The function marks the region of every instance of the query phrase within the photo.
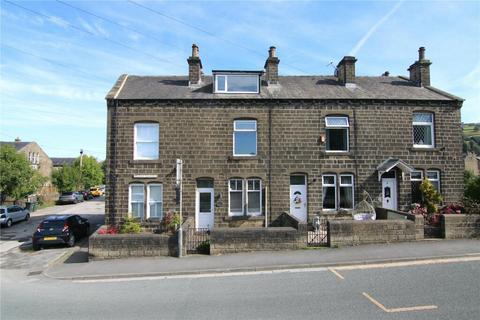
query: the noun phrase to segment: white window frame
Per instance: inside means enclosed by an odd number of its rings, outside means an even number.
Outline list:
[[[440,193],[441,193],[440,175],[440,170],[434,169],[430,169],[432,170],[426,170],[426,174],[425,177],[426,177],[428,181],[433,182],[437,182],[438,186],[437,192]],[[437,177],[438,178],[429,178],[428,175],[430,173],[436,173]]]
[[[229,216],[243,216],[245,208],[244,207],[245,200],[244,189],[245,189],[244,184],[245,184],[244,179],[238,178],[233,178],[228,180],[228,190],[229,188],[228,196],[228,202],[229,200],[228,208]],[[241,212],[232,212],[231,207],[231,194],[232,192],[239,193],[241,193],[242,197],[241,198],[242,208]],[[242,181],[242,186],[241,190],[236,190],[231,189],[231,181],[234,181],[232,180],[238,181]],[[236,188],[237,186],[237,181],[235,184]]]
[[[333,116],[325,116],[325,129],[326,139],[328,139],[328,136],[326,131],[329,129],[334,129],[345,128],[346,130],[346,142],[347,146],[346,150],[327,150],[327,145],[328,141],[325,141],[325,152],[330,153],[341,153],[341,152],[345,153],[349,152],[349,121],[348,116],[335,116],[331,115]],[[334,118],[338,118],[345,119],[346,121],[346,125],[336,125],[328,124],[328,119],[332,119]]]
[[[237,94],[258,94],[260,91],[260,75],[258,74],[215,74],[215,93]],[[256,82],[256,91],[229,91],[228,86],[228,78],[231,77],[244,77],[247,76],[256,77],[257,81]],[[223,90],[219,90],[218,87],[218,79],[219,75],[221,77],[225,77],[225,89]]]
[[[354,175],[352,174],[340,174],[339,177],[338,200],[338,202],[337,207],[344,210],[353,210],[355,207],[355,190],[354,186],[355,184],[354,179]],[[352,208],[342,208],[340,205],[341,200],[340,193],[340,188],[343,187],[351,187],[352,189]],[[347,176],[351,177],[351,184],[343,184],[341,178]]]
[[[412,184],[414,182],[418,182],[422,183],[422,182],[424,178],[424,174],[423,170],[415,170],[410,173],[410,179],[411,197],[412,203],[413,201]],[[416,178],[412,178],[412,173],[416,172],[414,173],[420,173],[420,179]]]
[[[234,120],[233,141],[233,156],[252,157],[258,156],[257,155],[258,151],[257,149],[258,145],[258,141],[257,120],[253,120],[245,119],[243,120]],[[235,134],[238,132],[255,132],[255,154],[239,154],[235,153],[236,148],[235,143]],[[254,122],[256,128],[252,129],[237,129],[236,127],[238,122]]]
[[[338,207],[338,193],[337,182],[337,178],[336,174],[323,174],[322,177],[322,200],[321,198],[322,206],[322,210],[325,211],[336,211]],[[323,205],[323,196],[324,198],[323,192],[323,188],[325,187],[334,187],[335,193],[334,191],[335,197],[335,208],[324,208]],[[332,184],[325,184],[324,181],[324,177],[333,177],[334,179],[334,183]]]
[[[245,215],[250,216],[261,216],[262,214],[262,180],[258,178],[251,178],[244,180],[246,181],[245,185],[246,189],[245,204],[246,210]],[[259,193],[259,202],[260,200],[259,207],[259,211],[253,212],[249,212],[249,205],[248,194],[250,193]],[[250,181],[252,181],[255,189],[251,190],[249,189],[248,185]],[[259,188],[257,191],[255,188],[255,182],[258,181],[259,183]]]
[[[128,213],[131,214],[132,214],[132,217],[137,218],[144,219],[146,214],[145,205],[145,185],[140,183],[131,183],[133,184],[129,184],[129,188],[128,207]],[[132,207],[132,187],[142,187],[143,189],[143,209],[144,217],[140,217],[136,216],[133,215]],[[141,203],[139,202],[134,202],[137,203]]]
[[[158,160],[160,155],[160,149],[159,151],[160,145],[160,128],[159,123],[145,122],[138,122],[134,124],[134,160]],[[153,141],[148,140],[138,141],[137,138],[137,131],[139,126],[151,127],[155,127],[158,128],[158,133],[157,140],[151,140]],[[137,143],[155,143],[156,145],[156,157],[139,157],[137,154]]]
[[[412,137],[413,147],[416,148],[434,148],[435,146],[435,135],[434,126],[435,118],[433,113],[429,112],[414,112],[412,116]],[[415,132],[414,127],[417,126],[429,126],[431,131],[431,144],[415,144]],[[431,122],[428,122],[414,121],[413,118],[415,114],[428,114],[431,118]]]
[[[151,183],[147,185],[146,200],[146,205],[147,209],[145,214],[146,218],[146,219],[151,218],[157,218],[162,219],[164,215],[163,204],[163,184],[159,183]],[[154,187],[160,187],[161,189],[161,201],[151,201],[150,199],[151,189],[152,185]],[[153,203],[160,203],[161,205],[161,212],[163,214],[159,217],[152,217],[151,215],[150,208],[150,204]]]

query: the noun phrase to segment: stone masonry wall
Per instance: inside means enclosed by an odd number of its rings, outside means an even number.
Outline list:
[[[381,183],[378,179],[376,167],[389,157],[400,158],[419,170],[438,169],[441,173],[441,191],[445,202],[459,201],[463,193],[463,167],[460,119],[460,112],[455,104],[447,102],[339,101],[283,100],[217,100],[196,101],[183,100],[167,101],[108,101],[107,176],[107,195],[106,202],[107,222],[116,223],[128,214],[128,187],[130,183],[163,183],[163,211],[175,209],[175,159],[180,158],[184,160],[183,209],[186,215],[195,218],[195,197],[196,179],[205,177],[214,179],[215,197],[215,227],[228,227],[228,179],[233,178],[261,178],[263,188],[268,185],[269,221],[273,220],[290,207],[289,180],[291,174],[300,173],[307,175],[308,189],[308,216],[310,222],[314,214],[322,214],[322,173],[354,173],[356,203],[360,200],[361,190],[367,190],[373,198],[381,194]],[[135,122],[154,121],[160,124],[160,159],[152,161],[133,161],[133,130]],[[345,153],[325,153],[325,144],[320,143],[320,136],[325,134],[325,120],[326,115],[345,115],[349,117],[349,151]],[[233,123],[234,119],[257,119],[257,157],[233,157]],[[412,115],[414,111],[433,112],[435,117],[435,148],[430,150],[414,149],[412,145]],[[410,203],[410,187],[409,176],[397,171],[399,209],[404,211]],[[153,175],[159,175],[154,179],[133,179],[133,175]]]
[[[288,227],[278,227],[276,228],[217,228],[212,230],[210,236],[210,254],[214,255],[221,254],[242,252],[259,251],[265,250],[272,251],[306,248],[306,233],[298,231],[296,229]]]
[[[449,239],[467,238],[471,238],[480,237],[480,215],[476,214],[445,214],[441,216],[441,220],[440,220],[442,232],[442,238]]]
[[[350,221],[346,220],[342,221],[328,221],[328,243],[330,247],[360,245],[360,244],[381,243],[394,242],[411,241],[415,240],[415,226],[414,222],[406,220],[387,220],[365,221]]]

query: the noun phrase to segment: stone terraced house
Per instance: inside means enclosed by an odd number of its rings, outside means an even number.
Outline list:
[[[441,193],[445,202],[459,201],[463,193],[463,179],[462,134],[460,112],[463,100],[430,86],[430,61],[425,58],[425,48],[419,48],[419,59],[409,67],[410,77],[390,76],[387,72],[381,76],[355,76],[355,57],[346,56],[339,62],[334,76],[278,76],[279,62],[275,47],[271,47],[263,70],[255,71],[229,70],[213,70],[211,76],[204,76],[198,46],[192,45],[192,55],[187,59],[189,76],[145,76],[121,75],[106,97],[108,112],[106,217],[108,223],[117,223],[128,215],[154,221],[179,207],[176,185],[176,158],[183,161],[183,175],[182,203],[183,215],[194,218],[196,227],[203,228],[271,225],[284,211],[305,222],[311,222],[315,214],[334,216],[340,212],[352,210],[361,199],[363,190],[382,203],[383,207],[406,211],[411,203],[420,201],[419,185],[423,178],[429,179]]]

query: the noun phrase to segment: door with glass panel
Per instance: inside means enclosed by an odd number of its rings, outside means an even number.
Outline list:
[[[295,217],[302,222],[307,222],[307,194],[306,175],[290,175],[290,214]]]
[[[197,188],[196,193],[196,228],[205,228],[212,229],[214,225],[214,188]]]

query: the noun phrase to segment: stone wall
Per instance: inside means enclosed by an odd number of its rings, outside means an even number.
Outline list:
[[[424,223],[425,221],[423,215],[417,215],[411,214],[407,212],[397,211],[383,208],[375,207],[376,215],[376,220],[409,220],[413,222],[415,226],[415,239],[418,240],[424,239]]]
[[[441,220],[440,220],[442,232],[442,238],[449,239],[467,238],[471,238],[480,237],[480,215],[476,214],[445,214],[441,216]]]
[[[414,222],[407,220],[387,220],[365,221],[351,221],[347,220],[341,221],[328,221],[328,243],[330,247],[358,245],[376,243],[398,242],[415,240],[415,226]]]
[[[298,249],[306,247],[306,232],[300,232],[293,228],[287,227],[280,227],[276,228],[240,228],[236,229],[232,228],[219,228],[211,230],[210,239],[210,254],[214,255],[219,254],[256,251],[272,251]]]
[[[103,235],[96,232],[89,239],[89,258],[95,260],[130,257],[163,256],[178,256],[178,244],[176,235],[141,233],[143,234],[129,234]]]
[[[308,189],[308,218],[310,222],[315,214],[322,214],[322,174],[329,173],[337,174],[346,173],[354,174],[356,204],[361,200],[362,191],[366,190],[372,195],[381,194],[381,183],[378,179],[376,167],[389,157],[399,158],[420,170],[436,169],[441,171],[441,190],[445,202],[459,201],[463,194],[463,165],[461,138],[460,112],[456,103],[441,101],[387,101],[259,100],[218,100],[197,101],[187,100],[142,101],[108,100],[107,147],[107,191],[106,204],[107,222],[115,223],[128,214],[128,186],[132,183],[162,183],[164,212],[177,208],[175,201],[175,159],[180,158],[184,160],[183,211],[187,215],[195,218],[195,200],[196,178],[210,178],[214,180],[215,200],[215,227],[229,227],[228,212],[228,180],[232,178],[261,178],[263,188],[268,187],[268,221],[274,221],[281,213],[290,209],[290,175],[298,173],[307,175]],[[160,127],[160,159],[151,161],[133,160],[133,147],[134,123],[143,121],[158,122]],[[340,153],[325,152],[325,146],[320,137],[325,135],[325,117],[329,115],[344,115],[349,117],[349,151]],[[257,119],[257,155],[253,157],[234,157],[232,140],[234,119]],[[412,113],[416,111],[433,112],[435,120],[435,149],[415,149],[412,145]],[[397,171],[399,209],[403,210],[411,204],[409,176]]]

